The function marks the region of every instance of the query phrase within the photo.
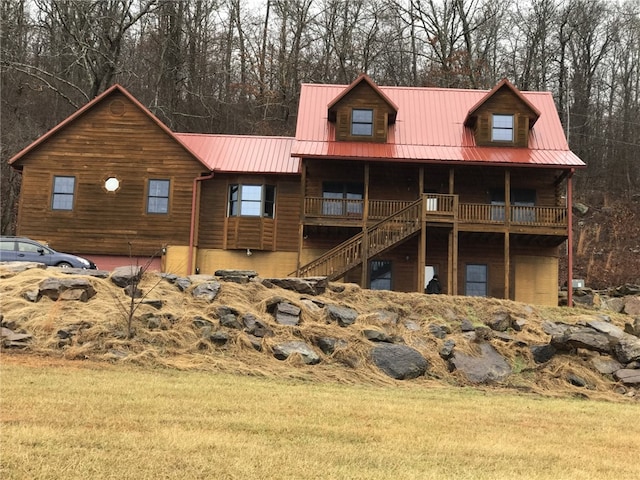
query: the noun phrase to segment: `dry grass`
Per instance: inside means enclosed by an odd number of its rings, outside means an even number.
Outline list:
[[[220,479],[297,478],[402,479],[534,479],[638,478],[637,441],[640,436],[640,405],[572,399],[559,399],[447,387],[350,385],[193,371],[187,372],[90,362],[74,362],[29,356],[3,356],[0,368],[2,385],[1,395],[2,447],[0,477],[4,479],[105,479],[110,478],[155,479],[159,478]]]
[[[402,338],[406,344],[420,351],[431,364],[429,376],[410,381],[418,386],[428,386],[437,382],[456,385],[468,385],[462,374],[449,372],[447,364],[438,353],[444,341],[427,333],[431,323],[450,326],[457,350],[471,352],[478,346],[464,339],[460,331],[460,318],[466,318],[478,326],[500,311],[528,320],[525,330],[513,334],[527,345],[547,343],[548,339],[541,326],[544,320],[576,322],[584,315],[591,315],[596,312],[577,309],[535,307],[505,300],[369,291],[350,284],[344,285],[344,291],[328,291],[323,295],[312,297],[276,288],[270,289],[257,282],[246,284],[224,283],[214,303],[196,300],[189,294],[152,274],[146,274],[139,286],[153,299],[162,299],[165,306],[159,311],[148,305],[141,305],[134,320],[135,338],[126,339],[126,317],[121,306],[129,301],[123,291],[108,280],[90,279],[98,294],[87,302],[54,301],[44,298],[35,303],[23,298],[26,293],[35,289],[45,277],[67,276],[56,269],[32,269],[16,275],[0,271],[0,291],[3,319],[13,330],[31,333],[34,337],[28,349],[29,354],[72,360],[91,360],[134,365],[245,374],[286,379],[391,386],[401,384],[388,377],[372,364],[369,353],[372,345],[361,333],[366,329],[378,329]],[[551,395],[578,395],[596,398],[623,399],[611,381],[594,372],[584,360],[573,356],[559,356],[542,367],[534,363],[528,347],[493,340],[492,344],[512,365],[516,373],[498,387]],[[222,305],[234,308],[242,314],[251,313],[272,329],[276,336],[262,339],[262,353],[254,350],[243,331],[230,330],[230,342],[222,348],[202,339],[202,332],[192,324],[195,317],[203,317],[217,323],[216,309]],[[319,365],[307,366],[295,358],[282,362],[272,357],[272,348],[277,343],[289,340],[303,340],[311,344],[320,336],[340,338],[348,341],[348,346],[324,357]],[[304,297],[323,303],[352,307],[360,313],[355,325],[345,328],[326,320],[324,311],[305,307]],[[278,325],[266,307],[275,298],[282,298],[303,309],[300,326],[295,327]],[[579,389],[565,381],[568,373],[576,373],[590,382],[591,389]],[[63,329],[78,330],[70,344],[61,344],[57,332]],[[398,315],[397,325],[381,322],[376,314],[383,310]],[[147,328],[144,315],[161,315],[161,328]],[[611,315],[613,322],[622,327],[625,319],[623,315]],[[418,326],[418,331],[407,328],[408,321]]]

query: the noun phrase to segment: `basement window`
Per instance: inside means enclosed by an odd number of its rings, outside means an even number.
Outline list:
[[[229,189],[228,216],[236,216],[259,217],[273,218],[275,207],[275,186],[269,185],[252,185],[232,184]]]
[[[391,261],[383,260],[375,260],[370,262],[370,290],[392,290],[392,265]]]
[[[74,197],[75,191],[75,177],[71,176],[54,176],[53,183],[52,206],[52,210],[73,210]]]
[[[467,296],[473,296],[486,297],[488,292],[488,268],[486,264],[466,264],[466,274],[465,291]]]

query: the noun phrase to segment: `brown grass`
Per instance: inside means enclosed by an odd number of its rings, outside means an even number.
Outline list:
[[[523,332],[511,332],[517,339],[530,345],[547,343],[549,339],[540,326],[544,320],[575,322],[596,312],[578,309],[535,307],[505,300],[369,291],[347,283],[342,291],[329,290],[323,295],[311,297],[276,288],[270,289],[257,282],[247,284],[223,283],[219,295],[213,304],[198,300],[153,274],[146,274],[140,286],[150,299],[162,299],[165,306],[159,311],[148,305],[141,305],[134,320],[135,338],[126,339],[126,317],[121,306],[129,300],[122,291],[108,280],[90,279],[98,294],[87,302],[52,301],[44,297],[36,304],[23,298],[26,292],[36,289],[40,281],[47,277],[66,275],[54,269],[34,269],[18,274],[0,273],[3,321],[15,331],[25,331],[35,336],[26,353],[42,357],[73,360],[87,360],[153,367],[168,367],[179,370],[198,370],[355,385],[399,386],[404,384],[388,377],[372,364],[369,353],[372,345],[362,334],[363,329],[378,329],[403,338],[405,343],[421,352],[432,365],[428,375],[410,382],[420,388],[436,384],[467,385],[465,378],[457,372],[451,373],[438,353],[444,342],[428,333],[428,324],[449,325],[458,351],[473,352],[477,345],[464,339],[460,331],[460,318],[466,318],[478,326],[498,312],[507,312],[528,322]],[[512,365],[516,373],[498,387],[550,395],[573,395],[622,400],[612,381],[593,371],[583,359],[575,356],[559,356],[543,366],[534,363],[528,347],[494,340],[492,344]],[[276,335],[262,339],[262,352],[255,351],[242,331],[230,330],[231,341],[221,348],[203,340],[201,332],[192,324],[195,317],[204,317],[216,323],[216,309],[222,305],[233,307],[241,313],[252,313],[273,330]],[[296,357],[283,362],[273,358],[272,349],[276,343],[289,340],[303,340],[312,344],[320,335],[346,339],[349,346],[324,357],[320,365],[306,366]],[[325,313],[304,307],[304,297],[328,304],[338,304],[356,309],[360,314],[354,325],[344,328],[326,320]],[[275,298],[283,298],[303,309],[301,324],[297,327],[279,326],[267,311],[267,304]],[[399,320],[397,325],[381,324],[374,314],[381,310],[397,313]],[[590,389],[574,387],[565,380],[568,373],[575,373],[589,381]],[[78,329],[71,345],[61,345],[57,332],[62,329]],[[160,329],[148,329],[143,319],[149,313],[163,316]],[[612,321],[620,326],[624,324],[625,316],[611,314]],[[408,320],[421,328],[415,332],[404,326]],[[20,353],[5,351],[4,355],[16,355]]]
[[[640,405],[493,392],[405,383],[391,386],[358,385],[209,372],[137,367],[103,362],[57,360],[47,357],[3,355],[0,363],[2,446],[0,476],[3,480],[42,479],[102,479],[115,478],[148,479],[273,479],[430,479],[611,479],[638,478],[637,441],[640,436]]]

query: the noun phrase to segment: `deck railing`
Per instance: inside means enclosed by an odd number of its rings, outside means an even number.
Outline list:
[[[425,208],[427,220],[442,221],[452,221],[456,219],[462,223],[471,223],[499,225],[507,222],[505,206],[497,204],[459,203],[455,213],[456,195],[432,194],[425,194],[423,198],[426,203]],[[351,220],[356,221],[360,225],[364,212],[364,200],[358,199],[336,199],[316,197],[307,197],[304,202],[305,216],[309,218],[320,218],[347,221]],[[567,209],[562,207],[520,206],[511,205],[509,213],[509,224],[545,227],[567,227]],[[372,220],[380,220],[390,217],[415,202],[409,201],[385,200],[369,200],[368,218]]]

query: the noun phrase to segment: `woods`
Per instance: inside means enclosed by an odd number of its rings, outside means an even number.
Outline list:
[[[9,158],[114,83],[122,84],[174,131],[274,135],[294,135],[300,83],[349,83],[363,71],[380,85],[393,85],[488,89],[505,76],[522,90],[552,90],[571,148],[590,167],[577,176],[577,193],[586,198],[604,192],[625,199],[636,193],[640,170],[637,130],[640,114],[640,1],[535,0],[525,3],[512,0],[133,0],[0,0],[2,195],[1,230],[4,235],[13,232],[20,178],[6,165]]]

